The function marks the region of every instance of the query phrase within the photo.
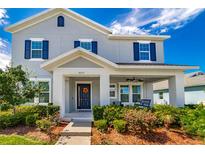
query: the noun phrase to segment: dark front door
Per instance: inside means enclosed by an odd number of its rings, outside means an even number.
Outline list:
[[[77,84],[77,109],[91,109],[91,97],[90,84]]]

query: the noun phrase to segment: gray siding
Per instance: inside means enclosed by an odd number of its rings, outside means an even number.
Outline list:
[[[31,74],[31,76],[46,77],[51,77],[53,75],[41,69],[40,64],[46,61],[32,61],[24,59],[24,40],[32,38],[43,38],[49,41],[49,60],[61,54],[69,51],[73,48],[74,40],[83,39],[83,38],[88,39],[92,39],[98,42],[98,55],[99,55],[111,61],[116,62],[120,62],[131,63],[135,62],[133,59],[133,40],[109,40],[106,35],[99,32],[83,24],[78,22],[71,18],[63,15],[65,18],[65,27],[57,27],[57,21],[56,23],[57,15],[44,21],[22,30],[13,34],[12,39],[12,64],[17,65],[22,64]],[[163,43],[164,42],[158,41],[156,42],[157,56],[157,62],[162,63],[164,62]]]

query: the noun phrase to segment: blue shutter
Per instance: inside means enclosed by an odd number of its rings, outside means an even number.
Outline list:
[[[25,49],[24,58],[26,59],[30,59],[31,55],[31,40],[25,40]]]
[[[76,48],[80,46],[80,41],[74,41],[74,48]]]
[[[49,55],[49,41],[48,40],[44,40],[43,42],[43,46],[42,57],[44,59],[48,59]]]
[[[97,54],[98,50],[97,52],[97,41],[92,41],[92,52],[96,54]]]
[[[156,61],[156,44],[154,43],[150,43],[150,51],[151,61]]]
[[[139,43],[138,42],[134,42],[133,44],[134,58],[135,61],[139,61]]]

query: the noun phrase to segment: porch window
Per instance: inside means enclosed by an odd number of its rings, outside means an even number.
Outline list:
[[[129,86],[127,85],[120,85],[120,100],[123,102],[129,102]]]
[[[140,102],[140,101],[142,97],[142,87],[141,83],[119,83],[120,85],[119,93],[120,99],[121,102],[124,103],[135,103]]]
[[[42,41],[32,41],[31,44],[31,58],[42,58],[42,50],[43,44],[42,46]]]
[[[134,103],[139,102],[140,102],[141,96],[141,89],[140,85],[132,85],[132,102],[136,102]]]
[[[139,46],[139,59],[142,60],[146,60],[144,61],[149,60],[150,60],[150,44],[148,43],[140,43]]]
[[[117,98],[116,91],[117,93],[117,88],[116,84],[110,84],[110,98],[113,99]]]

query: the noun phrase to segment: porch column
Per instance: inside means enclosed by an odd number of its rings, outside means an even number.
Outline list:
[[[169,104],[175,106],[179,107],[183,107],[185,103],[184,88],[184,73],[182,72],[180,73],[178,73],[174,76],[170,78],[169,79]]]
[[[109,105],[110,103],[109,91],[110,85],[110,75],[108,74],[101,74],[100,77],[100,104],[101,106],[105,105]]]
[[[152,106],[154,102],[153,95],[153,83],[151,82],[146,82],[144,86],[145,90],[143,91],[145,92],[144,97],[150,99],[151,99],[151,106]]]
[[[60,106],[60,113],[61,117],[64,117],[65,113],[65,79],[63,75],[61,73],[54,71],[53,74],[53,99],[54,103]]]

